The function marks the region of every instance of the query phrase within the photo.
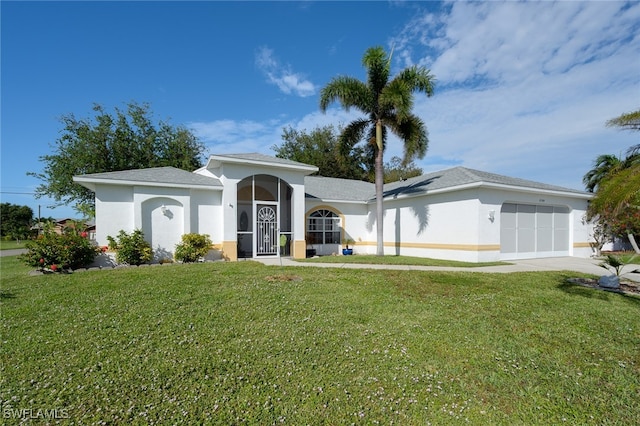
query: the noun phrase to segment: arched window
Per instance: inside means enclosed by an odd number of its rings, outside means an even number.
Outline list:
[[[318,210],[310,214],[307,220],[307,244],[341,244],[341,226],[340,219],[336,213],[328,210]]]

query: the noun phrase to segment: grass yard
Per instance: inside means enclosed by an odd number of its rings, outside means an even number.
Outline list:
[[[637,424],[640,414],[640,299],[567,284],[566,279],[576,273],[485,274],[465,272],[380,271],[268,266],[252,262],[171,265],[31,277],[15,257],[0,258],[2,332],[0,388],[4,421],[9,425],[31,417],[57,416],[63,424],[109,424],[385,424]]]
[[[428,258],[405,256],[395,256],[387,255],[382,257],[375,255],[350,255],[346,256],[321,256],[304,259],[296,259],[297,261],[311,263],[330,263],[343,264],[347,263],[360,264],[408,265],[415,266],[434,266],[457,267],[474,267],[491,266],[506,265],[510,263],[506,262],[466,262]]]
[[[25,247],[25,240],[22,240],[19,242],[15,240],[6,240],[0,239],[0,250],[21,249]]]

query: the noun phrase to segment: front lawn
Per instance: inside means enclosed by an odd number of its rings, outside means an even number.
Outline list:
[[[15,241],[17,240],[8,240],[0,239],[0,250],[22,249],[25,248],[25,240]]]
[[[0,390],[4,422],[17,423],[30,417],[57,416],[63,423],[86,424],[329,424],[514,424],[636,424],[640,414],[640,299],[572,285],[565,280],[578,274],[565,272],[497,274],[459,272],[386,271],[281,267],[248,262],[156,266],[31,277],[15,257],[0,258],[2,332]]]
[[[466,262],[447,260],[406,256],[394,256],[388,255],[384,256],[368,255],[353,255],[339,256],[320,256],[304,259],[296,259],[296,261],[314,263],[336,263],[343,264],[347,263],[358,264],[398,265],[425,266],[460,267],[474,267],[491,266],[508,265],[508,262]]]

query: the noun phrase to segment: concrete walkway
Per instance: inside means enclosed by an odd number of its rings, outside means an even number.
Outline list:
[[[16,256],[27,252],[27,250],[25,249],[10,249],[6,250],[0,250],[0,257],[11,256]]]
[[[377,269],[400,270],[433,271],[453,271],[499,273],[524,272],[547,271],[573,271],[591,274],[599,276],[612,274],[599,266],[600,261],[591,258],[566,257],[546,258],[508,261],[509,265],[495,266],[469,267],[449,267],[402,265],[377,265],[342,263],[330,263],[300,262],[287,258],[255,259],[266,265],[308,267],[346,268],[357,269]],[[640,282],[640,273],[630,273],[636,270],[640,271],[640,265],[627,265],[623,270],[624,278],[634,281]]]
[[[449,267],[402,265],[377,265],[342,263],[329,263],[301,262],[295,261],[290,258],[271,258],[253,259],[267,265],[306,267],[318,267],[362,269],[414,270],[421,271],[453,271],[499,273],[524,272],[547,271],[575,271],[599,276],[612,274],[599,266],[602,261],[590,258],[565,257],[557,258],[543,258],[508,261],[509,265],[495,266],[469,267]],[[624,279],[640,282],[640,264],[626,265],[623,269]],[[0,256],[14,256],[26,252],[23,248],[15,250],[0,250]]]

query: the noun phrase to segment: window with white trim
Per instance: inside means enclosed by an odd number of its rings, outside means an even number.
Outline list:
[[[307,220],[307,244],[341,244],[341,228],[340,217],[335,213],[329,210],[321,210],[313,211]]]

